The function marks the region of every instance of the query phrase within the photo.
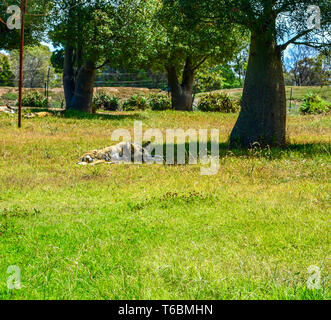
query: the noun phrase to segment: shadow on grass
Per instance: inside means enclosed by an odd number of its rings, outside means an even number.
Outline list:
[[[142,120],[146,118],[142,115],[138,113],[134,113],[122,112],[119,111],[111,113],[99,113],[93,114],[77,111],[72,110],[66,111],[61,109],[57,110],[52,109],[52,110],[45,108],[30,108],[29,111],[34,113],[37,112],[48,112],[53,114],[56,116],[58,116],[69,119],[77,119],[100,120],[122,120],[126,119],[137,120]]]
[[[220,156],[228,154],[229,152],[234,154],[236,156],[255,156],[273,159],[276,159],[288,156],[290,154],[305,158],[312,158],[319,155],[329,156],[331,152],[331,143],[319,142],[321,143],[299,143],[289,144],[285,147],[282,148],[276,147],[271,148],[267,147],[262,148],[258,146],[250,149],[231,148],[228,143],[220,144]]]
[[[228,143],[219,143],[219,154],[220,158],[232,157],[259,158],[264,158],[270,160],[274,160],[284,158],[289,158],[310,159],[321,156],[330,157],[331,151],[331,144],[322,142],[320,143],[299,144],[299,143],[289,145],[283,148],[263,148],[257,147],[250,149],[231,148]],[[171,150],[174,148],[174,158],[177,159],[178,150],[185,150],[186,159],[188,160],[189,155],[193,153],[193,156],[196,150],[199,156],[199,144],[197,145],[197,149],[192,148],[191,152],[189,143],[184,144],[163,144],[163,152],[165,156],[167,148]],[[208,155],[210,155],[213,148],[215,149],[217,145],[212,146],[212,142],[208,142],[207,151]]]
[[[286,151],[287,151],[300,154],[305,156],[306,157],[313,157],[317,155],[323,155],[330,156],[331,152],[331,143],[321,142],[319,143],[315,143],[301,144],[295,143],[297,144],[290,144],[287,148],[281,149],[279,150]]]

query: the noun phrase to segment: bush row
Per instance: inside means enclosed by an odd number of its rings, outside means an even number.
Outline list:
[[[129,111],[145,110],[149,109],[159,111],[171,109],[171,102],[170,98],[166,95],[161,93],[152,94],[147,97],[140,95],[133,95],[128,99],[122,103],[118,97],[111,95],[105,92],[100,92],[95,94],[93,98],[93,105],[94,109],[103,109],[109,111],[114,111],[118,110]]]
[[[171,110],[171,99],[167,95],[160,93],[151,95],[147,97],[140,95],[133,95],[121,104],[120,99],[104,92],[100,92],[93,97],[93,101],[94,109],[104,109],[110,111],[120,110],[127,111],[145,110],[150,109],[156,111]],[[197,107],[199,111],[208,112],[214,112],[235,113],[240,110],[239,102],[231,99],[229,95],[221,93],[214,93],[203,96],[200,100]]]
[[[93,96],[93,110],[102,109],[109,111],[123,110],[124,111],[134,111],[150,109],[156,111],[171,110],[171,100],[169,96],[161,93],[152,94],[147,97],[140,95],[133,95],[122,103],[118,97],[112,96],[105,92],[99,92]],[[228,94],[220,93],[211,93],[201,97],[197,106],[197,109],[203,112],[211,112],[236,113],[240,111],[240,101],[231,99]],[[310,93],[305,96],[303,104],[300,106],[299,110],[300,114],[327,114],[331,112],[331,103],[324,100],[319,95],[312,93]],[[48,102],[44,95],[36,90],[24,94],[22,101],[23,106],[34,108],[44,108],[48,107]]]

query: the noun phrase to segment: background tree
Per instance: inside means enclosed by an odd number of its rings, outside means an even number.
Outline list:
[[[294,80],[297,86],[312,86],[323,85],[324,81],[324,78],[322,66],[322,62],[314,58],[304,58],[303,60],[299,60],[291,71]]]
[[[323,50],[320,52],[316,49],[305,46],[298,46],[291,49],[288,54],[286,68],[287,66],[287,74],[291,79],[291,85],[302,86],[322,86],[330,84],[331,71],[330,60],[330,49]]]
[[[239,49],[239,45],[243,36],[238,29],[233,28],[221,29],[212,24],[202,23],[199,19],[195,19],[190,12],[185,12],[180,5],[180,1],[172,0],[163,0],[162,2],[156,1],[157,6],[154,18],[154,45],[149,63],[153,63],[154,68],[158,70],[167,72],[169,86],[171,93],[173,109],[178,110],[191,111],[193,103],[193,90],[195,74],[207,61],[209,66],[213,64],[224,63],[230,60]]]
[[[321,86],[330,86],[331,80],[331,48],[329,47],[330,48],[325,48],[321,50],[316,58],[316,59],[318,63],[321,67]]]
[[[234,70],[238,76],[238,80],[241,87],[243,84],[243,82],[245,78],[247,69],[249,53],[249,49],[247,45],[236,57],[235,56],[233,63],[232,63]]]
[[[205,64],[204,68],[201,68],[196,74],[196,79],[195,90],[193,90],[197,93],[204,92],[208,92],[221,89],[224,87],[224,83],[226,80],[223,75],[222,72],[222,67],[221,65],[211,66],[206,66]]]
[[[291,85],[300,86],[307,85],[319,85],[318,80],[319,76],[316,74],[314,64],[314,59],[318,53],[316,49],[306,46],[296,46],[288,50],[286,59],[285,60],[284,67],[286,70],[286,81]]]
[[[203,68],[200,68],[196,74],[196,79],[195,92],[208,92],[216,90],[224,89],[241,88],[241,77],[234,71],[235,69],[233,65],[233,60],[231,63],[222,65],[221,64],[210,66],[208,64],[204,64]]]
[[[51,57],[51,53],[48,47],[43,45],[39,45],[41,46],[26,47],[24,52],[23,67],[24,73],[23,86],[31,88],[42,88],[47,80],[48,74],[52,81],[54,74],[54,70],[51,66],[50,57]],[[18,83],[19,73],[19,50],[12,50],[10,53],[10,64],[12,69],[15,76],[15,82]]]
[[[232,145],[250,146],[257,141],[262,145],[283,146],[286,142],[286,101],[282,59],[283,52],[291,44],[303,44],[320,48],[326,45],[330,45],[330,20],[331,11],[329,0],[226,0],[182,0],[181,4],[188,11],[193,13],[206,23],[218,23],[221,27],[225,22],[228,29],[231,22],[246,28],[251,32],[250,53],[243,93],[241,113],[231,134],[230,141]],[[311,20],[308,7],[312,5],[318,6],[321,13],[321,22],[319,27],[318,19],[313,21],[320,29],[310,26],[307,22]]]
[[[13,86],[14,84],[13,79],[14,81],[14,76],[11,70],[9,62],[8,56],[4,54],[0,54],[0,86]]]

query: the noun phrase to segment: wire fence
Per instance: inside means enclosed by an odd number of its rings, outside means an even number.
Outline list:
[[[153,89],[164,89],[167,85],[167,78],[165,74],[125,73],[103,73],[100,75],[96,75],[95,80],[95,87],[143,87]],[[62,87],[62,75],[56,74],[49,75],[45,74],[41,75],[37,73],[34,74],[34,70],[23,70],[23,87],[28,88],[44,88],[46,83],[49,87]],[[18,86],[19,81],[17,76],[8,76],[0,74],[0,87],[13,87]]]
[[[139,88],[160,89],[166,89],[168,85],[166,76],[165,74],[141,72],[133,73],[126,73],[114,72],[104,73],[96,76],[95,83],[95,87],[135,87]]]

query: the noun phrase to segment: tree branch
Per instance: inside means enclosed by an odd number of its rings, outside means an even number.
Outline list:
[[[312,48],[319,49],[327,46],[327,44],[317,44],[316,42],[316,44],[308,42],[293,42],[293,44],[298,45],[304,45]]]
[[[279,49],[282,51],[286,49],[289,45],[295,42],[300,38],[314,30],[314,28],[312,29],[308,29],[300,33],[282,45],[279,45]]]
[[[111,61],[107,60],[101,65],[96,67],[96,69],[100,69],[106,65]]]
[[[205,57],[199,62],[194,66],[192,66],[192,69],[195,70],[199,68],[211,55],[211,54]]]

